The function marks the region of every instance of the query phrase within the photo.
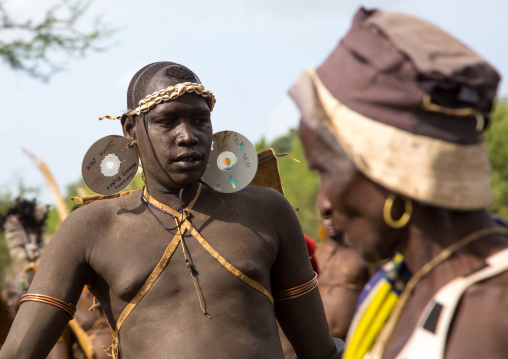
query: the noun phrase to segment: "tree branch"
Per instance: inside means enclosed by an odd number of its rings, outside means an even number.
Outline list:
[[[64,0],[48,10],[41,21],[35,22],[31,19],[18,21],[4,8],[2,0],[0,0],[0,58],[13,69],[24,72],[37,79],[47,81],[55,74],[65,68],[64,64],[54,59],[63,53],[67,57],[84,56],[91,51],[102,52],[105,48],[98,45],[105,39],[111,36],[117,30],[108,27],[103,24],[102,18],[96,17],[91,29],[87,31],[82,30],[78,27],[78,23],[87,12],[91,4],[91,0]],[[12,40],[4,40],[4,35],[14,35]]]

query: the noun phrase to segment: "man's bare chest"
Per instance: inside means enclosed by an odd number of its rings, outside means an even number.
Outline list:
[[[154,287],[163,296],[177,295],[186,289],[193,289],[188,266],[190,263],[197,274],[198,279],[208,277],[208,283],[219,276],[227,279],[237,280],[230,272],[237,270],[246,276],[269,287],[270,269],[277,255],[276,241],[270,233],[246,224],[216,220],[209,220],[196,216],[191,219],[191,225],[181,226],[180,230],[183,235],[182,241],[178,229],[168,221],[162,224],[149,217],[139,221],[132,220],[120,222],[117,229],[102,239],[94,250],[90,263],[100,279],[106,283],[109,296],[118,298],[119,302],[128,302],[134,297],[170,247],[169,259],[158,281],[165,286]],[[217,289],[222,287],[216,284]]]

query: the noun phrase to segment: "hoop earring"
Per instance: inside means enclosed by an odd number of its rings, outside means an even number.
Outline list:
[[[392,228],[397,229],[401,228],[407,225],[407,224],[411,218],[412,212],[412,201],[408,198],[402,195],[401,197],[404,202],[405,208],[404,212],[398,220],[394,220],[391,215],[391,211],[393,206],[394,201],[397,195],[394,192],[390,193],[385,202],[383,210],[383,217],[385,222],[388,226]]]

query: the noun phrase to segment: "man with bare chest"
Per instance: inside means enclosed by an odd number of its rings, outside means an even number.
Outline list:
[[[283,358],[275,317],[280,322],[300,358],[336,358],[338,354],[328,329],[314,274],[309,263],[302,232],[294,212],[283,196],[268,188],[252,186],[233,194],[218,194],[200,181],[208,160],[212,137],[210,114],[215,102],[213,94],[203,86],[193,72],[181,65],[166,62],[150,64],[136,74],[130,84],[128,94],[128,111],[120,117],[124,134],[139,151],[146,184],[144,190],[122,197],[94,202],[75,211],[66,219],[48,245],[27,297],[22,304],[5,345],[0,353],[0,358],[44,358],[58,338],[70,317],[84,285],[96,296],[108,318],[115,338],[109,353],[116,358]]]

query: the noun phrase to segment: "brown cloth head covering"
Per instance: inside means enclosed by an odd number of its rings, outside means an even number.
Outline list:
[[[355,16],[350,30],[320,67],[306,71],[290,90],[290,94],[300,108],[303,120],[316,129],[327,142],[350,159],[356,167],[372,180],[393,191],[428,204],[452,209],[467,210],[482,208],[493,202],[494,196],[490,188],[490,167],[482,132],[487,124],[500,77],[493,67],[462,43],[433,24],[405,14],[379,10],[366,10],[361,8]]]

